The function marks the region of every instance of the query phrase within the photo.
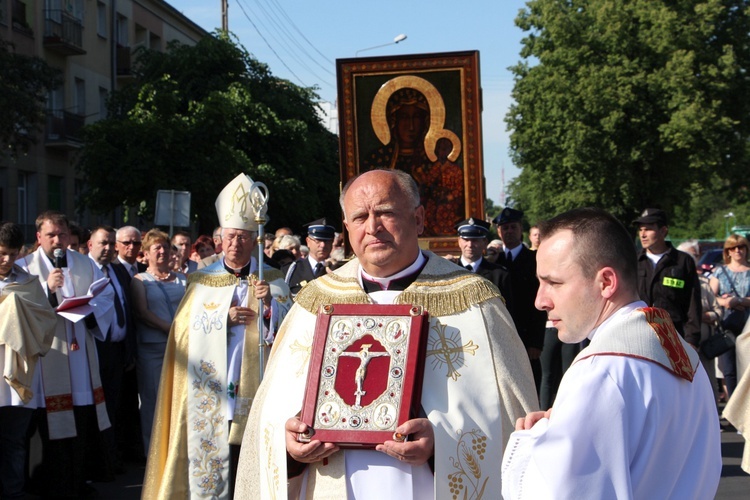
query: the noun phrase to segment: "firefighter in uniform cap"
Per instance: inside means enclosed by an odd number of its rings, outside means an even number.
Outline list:
[[[285,274],[285,280],[289,286],[293,297],[299,292],[304,285],[322,275],[326,274],[326,261],[330,255],[336,230],[334,226],[330,225],[324,217],[306,224],[307,232],[306,243],[310,251],[306,258],[299,259],[281,269]]]
[[[637,228],[642,249],[638,257],[638,291],[640,298],[650,306],[665,309],[669,314],[677,330],[686,341],[697,348],[700,342],[702,309],[701,301],[700,282],[697,274],[694,260],[688,255],[675,249],[666,239],[668,232],[668,222],[666,212],[655,208],[646,208],[633,223]]]
[[[536,252],[530,250],[523,244],[522,211],[506,207],[493,221],[498,227],[498,232],[505,246],[505,252],[498,257],[496,263],[505,267],[510,272],[513,303],[509,306],[509,310],[519,334],[527,350],[538,390],[541,382],[541,370],[540,357],[544,341],[546,321],[546,312],[537,310],[534,304],[539,284],[536,274]]]
[[[505,267],[486,260],[483,256],[487,246],[490,223],[477,218],[470,218],[453,225],[458,233],[458,244],[462,255],[452,261],[458,265],[487,279],[497,286],[500,291],[509,311],[512,303],[512,287],[510,274]]]

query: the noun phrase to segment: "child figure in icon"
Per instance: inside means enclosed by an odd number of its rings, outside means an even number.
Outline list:
[[[419,167],[413,175],[420,186],[422,201],[425,206],[426,213],[435,214],[431,221],[433,227],[425,227],[425,236],[450,234],[454,229],[454,223],[464,217],[464,177],[463,172],[459,164],[449,159],[454,146],[450,139],[444,137],[437,140],[435,150],[437,160],[427,167]]]

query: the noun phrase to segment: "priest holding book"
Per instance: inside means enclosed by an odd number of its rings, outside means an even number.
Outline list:
[[[43,493],[62,496],[80,497],[94,494],[93,488],[85,482],[93,474],[107,475],[112,473],[100,459],[100,432],[110,427],[100,378],[95,338],[104,340],[114,318],[113,293],[110,287],[104,287],[99,294],[80,307],[57,313],[57,323],[51,349],[41,360],[38,389],[45,399],[46,415],[39,423],[43,446],[43,488],[49,488]],[[56,308],[67,298],[89,295],[91,285],[105,277],[92,260],[81,254],[67,249],[70,227],[67,217],[61,213],[46,210],[36,219],[38,250],[15,262],[25,271],[38,277],[52,307]],[[104,467],[99,471],[90,470],[89,463]]]
[[[398,170],[371,170],[347,182],[340,199],[350,243],[357,258],[335,271],[314,281],[301,290],[276,339],[264,380],[257,392],[244,438],[236,487],[237,498],[434,498],[450,491],[469,498],[500,491],[500,478],[496,471],[513,421],[538,405],[527,355],[495,285],[428,251],[419,250],[418,238],[424,228],[424,209],[420,203],[418,186],[408,174]],[[341,449],[336,443],[316,441],[314,434],[308,443],[297,440],[309,429],[298,417],[305,391],[316,319],[321,306],[333,304],[409,304],[422,307],[430,316],[422,382],[421,411],[413,418],[400,423],[392,439],[377,445],[374,449]]]

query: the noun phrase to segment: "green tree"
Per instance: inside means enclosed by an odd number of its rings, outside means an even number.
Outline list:
[[[691,201],[696,187],[717,191],[741,204],[747,201],[748,139],[750,125],[748,63],[750,59],[748,0],[530,0],[515,21],[527,34],[522,42],[521,63],[511,68],[515,75],[514,104],[505,119],[511,132],[511,155],[522,173],[511,184],[509,192],[516,206],[524,209],[532,221],[578,206],[593,205],[606,208],[624,221],[630,221],[646,206],[656,206],[677,214],[685,220],[693,219]]]
[[[28,152],[29,148],[36,143],[36,134],[45,122],[45,108],[47,93],[61,85],[60,71],[49,67],[44,60],[15,53],[15,47],[10,43],[0,38],[0,111],[0,146],[12,156]]]
[[[143,51],[138,54],[135,83],[113,94],[108,104],[109,117],[86,127],[84,131],[85,143],[78,166],[88,182],[83,196],[84,206],[99,212],[108,212],[118,206],[145,206],[146,216],[152,213],[158,188],[190,191],[194,215],[202,232],[210,231],[217,223],[214,202],[221,189],[241,171],[266,184],[269,191],[269,227],[297,226],[314,218],[325,216],[335,220],[340,214],[337,203],[339,178],[336,136],[324,129],[316,113],[315,93],[273,76],[266,65],[259,62],[225,35],[206,36],[194,47],[172,42],[166,52]]]
[[[493,201],[486,197],[484,206],[485,210],[485,217],[491,221],[495,217],[500,214],[503,208],[499,206],[495,206]]]

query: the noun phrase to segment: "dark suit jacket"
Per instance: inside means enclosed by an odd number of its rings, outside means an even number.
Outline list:
[[[516,259],[508,263],[504,252],[498,256],[497,264],[506,267],[510,273],[513,302],[509,309],[520,337],[526,347],[532,347],[542,349],[544,341],[546,318],[546,312],[537,310],[534,304],[539,285],[536,275],[536,252],[530,250],[524,246]]]
[[[282,270],[286,276],[285,280],[288,284],[293,297],[297,294],[306,283],[316,279],[308,258],[302,258],[304,259],[299,259],[282,268]]]
[[[504,267],[495,263],[492,263],[483,258],[482,259],[477,269],[477,274],[487,279],[497,286],[501,292],[508,310],[511,311],[513,302],[513,296],[511,276],[508,270]]]
[[[497,286],[501,293],[508,309],[510,312],[513,302],[513,296],[511,279],[510,274],[506,268],[500,265],[488,261],[482,258],[476,272],[479,275],[490,281]],[[464,267],[459,257],[450,260],[459,266]]]
[[[132,314],[132,309],[130,299],[130,288],[131,278],[127,269],[120,262],[115,262],[110,265],[114,271],[114,276],[110,276],[110,279],[116,279],[119,285],[124,294],[123,298],[125,303],[124,311],[126,318],[126,336],[125,341],[127,357],[128,362],[134,359],[136,350],[136,344],[135,321]]]

